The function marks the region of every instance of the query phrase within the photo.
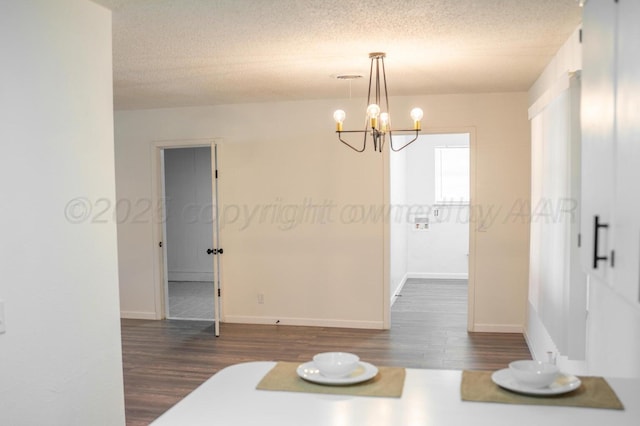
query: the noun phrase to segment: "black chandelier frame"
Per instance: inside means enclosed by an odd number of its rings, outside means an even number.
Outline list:
[[[380,120],[371,120],[368,114],[365,120],[365,126],[364,130],[336,130],[339,140],[344,144],[355,151],[361,153],[365,151],[367,143],[367,138],[370,134],[373,140],[374,151],[382,152],[383,147],[386,141],[386,135],[389,134],[389,146],[392,151],[397,152],[405,148],[417,140],[421,129],[419,123],[414,129],[394,130],[391,129],[391,119],[388,96],[388,92],[384,59],[386,54],[382,52],[371,52],[368,57],[371,59],[368,90],[367,105],[371,105],[372,91],[375,104],[381,107],[382,94],[384,94],[385,110],[389,117],[387,126],[380,131],[374,123]],[[364,133],[362,148],[357,148],[342,138],[342,133]],[[414,133],[415,137],[405,144],[396,149],[393,144],[393,132],[400,133]],[[380,69],[382,72],[382,82],[380,78]],[[375,65],[375,80],[374,77],[374,63]]]

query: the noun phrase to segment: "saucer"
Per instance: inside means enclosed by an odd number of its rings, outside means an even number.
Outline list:
[[[321,375],[318,369],[313,361],[312,361],[299,365],[296,371],[299,376],[305,380],[315,383],[327,385],[347,385],[359,383],[369,380],[375,377],[378,372],[378,368],[369,363],[361,361],[356,369],[350,374],[344,377],[328,377]]]
[[[535,388],[524,385],[516,381],[508,367],[494,372],[491,377],[494,383],[503,388],[519,393],[529,395],[557,395],[570,392],[580,387],[581,383],[580,379],[572,375],[568,375],[560,373],[554,382],[550,386],[539,388]]]

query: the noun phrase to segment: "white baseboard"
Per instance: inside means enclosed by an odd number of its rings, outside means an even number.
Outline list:
[[[405,278],[429,279],[468,279],[468,273],[407,273]]]
[[[318,319],[310,318],[264,317],[248,316],[225,315],[225,322],[230,323],[253,324],[287,325],[302,326],[334,327],[339,328],[381,329],[385,328],[384,327],[383,321],[367,321],[345,320]]]
[[[390,306],[394,306],[393,305],[397,299],[399,294],[401,293],[402,289],[405,284],[409,275],[405,274],[400,283],[394,291],[392,291],[390,303]]]
[[[168,271],[168,281],[193,281],[206,282],[214,280],[214,274],[210,272],[196,272],[174,271]]]
[[[527,308],[527,325],[524,331],[524,336],[533,358],[540,361],[547,361],[549,352],[556,354],[558,353],[558,349],[538,316],[536,311],[533,306],[529,303]]]
[[[523,326],[520,324],[474,324],[473,332],[480,332],[503,333],[523,333]]]
[[[157,318],[155,312],[151,312],[129,311],[121,311],[120,314],[120,318],[127,319],[136,319],[155,320],[160,318]]]

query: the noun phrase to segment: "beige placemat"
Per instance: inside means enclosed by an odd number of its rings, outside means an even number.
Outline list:
[[[363,383],[341,386],[322,385],[309,382],[299,377],[296,370],[300,363],[290,362],[278,362],[257,385],[256,389],[261,390],[300,392],[330,394],[401,398],[403,389],[405,376],[405,369],[396,367],[378,367],[379,373],[373,378]]]
[[[461,388],[461,394],[462,400],[467,401],[490,402],[516,404],[564,406],[598,408],[624,410],[623,405],[604,378],[600,377],[579,377],[582,383],[580,387],[574,391],[562,395],[546,396],[531,396],[519,394],[502,388],[495,384],[491,379],[492,371],[471,371],[465,370],[462,375]]]

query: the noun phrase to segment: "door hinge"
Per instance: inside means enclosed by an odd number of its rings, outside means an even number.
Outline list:
[[[161,240],[159,243],[159,247],[162,248],[163,246],[163,244]]]
[[[577,238],[577,246],[580,247],[581,247],[581,235],[582,234],[578,233]]]
[[[615,267],[615,252],[613,249],[611,252],[610,259],[610,263],[612,268]]]
[[[218,179],[218,171],[216,168],[215,173],[215,179]]]
[[[579,31],[579,43],[582,43],[583,39],[583,31],[581,28]]]
[[[221,290],[222,289],[218,288],[218,297],[221,297]]]

